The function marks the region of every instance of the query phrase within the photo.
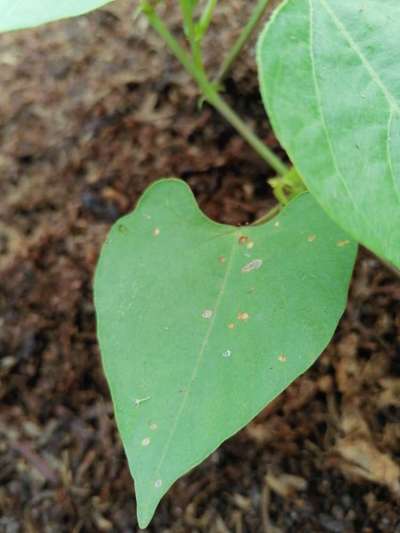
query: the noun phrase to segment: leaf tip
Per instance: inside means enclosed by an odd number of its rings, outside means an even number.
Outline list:
[[[149,525],[153,517],[155,512],[156,506],[152,507],[147,506],[143,505],[139,505],[139,501],[138,503],[137,512],[137,518],[139,529],[142,530],[146,529]]]
[[[136,476],[135,483],[135,488],[137,507],[137,520],[140,529],[146,529],[149,525],[153,518],[157,508],[161,500],[169,488],[171,483],[167,483],[162,479],[158,477],[150,480],[149,477],[141,479]]]

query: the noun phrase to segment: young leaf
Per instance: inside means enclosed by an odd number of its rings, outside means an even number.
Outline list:
[[[258,45],[258,63],[261,91],[265,105],[279,139],[307,184],[309,189],[332,218],[354,237],[379,255],[400,266],[400,79],[398,74],[400,67],[400,1],[394,0],[287,0],[276,12],[260,37]]]
[[[110,2],[112,0],[14,0],[0,0],[0,32],[32,27],[45,23],[59,19],[81,15]]]
[[[205,458],[222,442],[240,429],[266,405],[312,364],[330,340],[345,306],[349,281],[355,257],[356,247],[322,210],[308,193],[299,196],[277,217],[267,224],[239,228],[215,223],[201,213],[187,185],[180,180],[162,180],[150,186],[133,213],[120,219],[113,227],[102,251],[95,278],[95,297],[99,338],[104,368],[110,387],[118,425],[135,482],[140,526],[146,527],[160,499],[175,480]]]

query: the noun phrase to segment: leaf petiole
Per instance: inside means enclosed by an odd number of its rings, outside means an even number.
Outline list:
[[[182,47],[171,33],[161,18],[159,17],[154,8],[149,2],[143,2],[142,9],[152,27],[161,37],[165,42],[171,51],[196,82],[203,95],[205,100],[209,102],[240,134],[264,161],[265,161],[280,175],[287,174],[288,168],[255,134],[226,102],[220,96],[217,91],[215,84],[209,81],[203,69],[199,67],[186,50]]]
[[[259,0],[248,21],[235,42],[229,51],[223,62],[215,79],[214,82],[217,86],[221,86],[223,81],[230,69],[232,65],[252,35],[256,27],[268,6],[270,0]]]

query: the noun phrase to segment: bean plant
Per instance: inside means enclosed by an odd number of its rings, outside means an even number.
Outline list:
[[[146,528],[162,496],[179,477],[202,461],[224,441],[240,429],[314,362],[330,341],[344,309],[358,243],[370,249],[394,269],[400,266],[400,5],[397,0],[285,0],[276,8],[259,36],[256,53],[261,96],[274,131],[291,163],[282,162],[256,135],[223,99],[223,79],[267,8],[268,0],[258,0],[244,29],[213,78],[205,70],[202,43],[211,23],[217,0],[178,0],[184,34],[175,37],[159,14],[158,2],[148,0],[132,6],[134,14],[144,16],[197,84],[203,101],[216,108],[277,174],[270,182],[279,203],[274,209],[248,227],[235,227],[210,221],[200,210],[188,186],[179,179],[161,179],[147,189],[133,212],[115,222],[104,245],[97,268],[94,286],[98,333],[104,369],[110,387],[116,420],[135,483],[139,525]],[[0,29],[6,31],[33,26],[61,18],[79,15],[108,3],[103,0],[0,0]]]

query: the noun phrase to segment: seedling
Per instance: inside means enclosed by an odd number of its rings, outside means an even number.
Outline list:
[[[205,71],[201,44],[209,28],[217,1],[179,0],[187,47],[180,44],[157,13],[157,2],[143,1],[135,13],[142,13],[197,83],[203,100],[216,108],[235,128],[277,174],[270,182],[279,202],[276,208],[252,225],[240,228],[214,223],[202,214],[186,184],[176,179],[160,180],[147,189],[133,212],[115,223],[103,248],[96,273],[95,292],[99,339],[104,367],[111,391],[117,422],[135,482],[140,527],[148,525],[159,501],[174,481],[210,454],[218,445],[241,428],[315,361],[331,338],[344,309],[358,242],[363,244],[395,268],[400,266],[400,99],[398,39],[400,28],[400,4],[394,0],[286,0],[276,9],[257,41],[257,61],[262,98],[275,132],[294,166],[289,168],[254,134],[221,97],[224,76],[264,12],[269,0],[258,1],[248,23],[213,80]],[[11,30],[79,14],[108,3],[100,0],[45,0],[38,8],[33,0],[0,0],[0,30]]]

